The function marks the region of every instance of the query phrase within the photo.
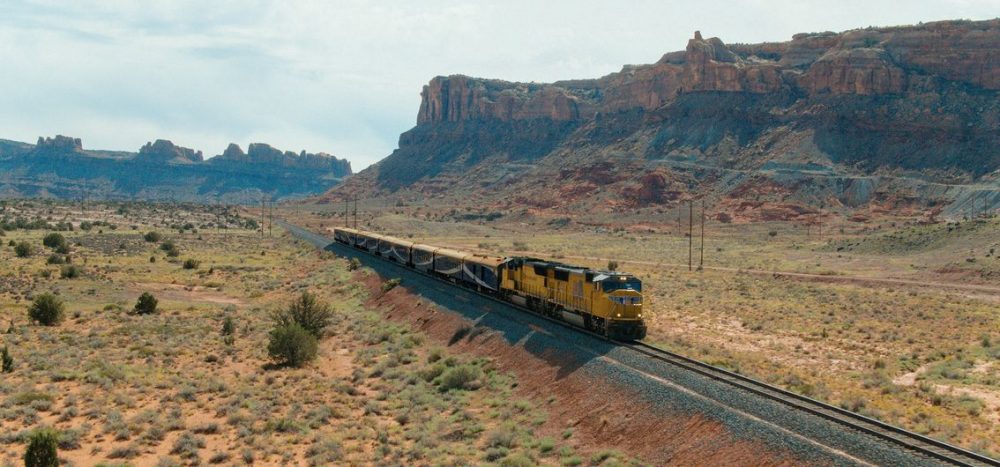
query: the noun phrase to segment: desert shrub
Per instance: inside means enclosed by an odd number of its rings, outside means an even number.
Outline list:
[[[616,261],[611,260],[613,261],[609,261],[607,265],[607,269],[610,271],[615,271],[619,268],[619,263]]]
[[[481,376],[481,372],[477,367],[469,365],[460,365],[447,369],[440,377],[440,383],[439,390],[443,392],[455,389],[475,389],[479,386],[476,384]]]
[[[343,459],[344,452],[341,443],[334,439],[324,438],[323,439],[317,438],[311,446],[307,449],[306,454],[312,465],[332,465]]]
[[[159,232],[151,231],[146,233],[145,233],[143,237],[146,242],[152,243],[156,243],[162,240],[162,236]]]
[[[391,290],[400,284],[401,280],[400,278],[394,278],[388,280],[382,284],[381,288],[383,293],[387,292]]]
[[[176,257],[180,255],[180,250],[173,242],[168,240],[160,244],[160,249],[165,252],[168,257]]]
[[[330,325],[333,315],[332,311],[328,304],[319,301],[316,295],[304,291],[300,296],[291,303],[288,308],[277,312],[272,315],[277,328],[292,324],[296,324],[310,333],[317,338],[321,338],[326,328]]]
[[[230,336],[234,334],[236,326],[234,319],[230,316],[226,316],[223,321],[221,332],[222,336]]]
[[[183,266],[184,269],[196,269],[200,266],[200,262],[196,260],[192,259],[189,258],[184,261]]]
[[[358,269],[361,267],[361,263],[359,259],[357,258],[351,258],[349,262],[348,269],[349,271],[353,271]]]
[[[7,346],[5,345],[0,352],[0,369],[4,373],[9,373],[13,372],[14,368],[14,363],[13,359],[10,354]]]
[[[157,313],[158,300],[153,295],[148,292],[144,292],[138,299],[133,310],[134,314],[144,315]]]
[[[66,245],[66,241],[65,237],[58,233],[53,232],[48,234],[44,237],[42,242],[44,246],[55,249]]]
[[[61,269],[60,273],[60,277],[66,279],[71,279],[79,277],[82,273],[82,269],[77,266],[73,265],[64,265]]]
[[[54,265],[60,265],[65,263],[65,256],[58,254],[51,254],[47,259],[47,264]]]
[[[197,458],[199,449],[204,448],[206,444],[204,438],[192,434],[188,432],[184,432],[179,436],[170,450],[170,454],[180,455],[182,458],[189,459]]]
[[[14,246],[14,250],[17,257],[25,258],[31,256],[33,249],[30,244],[25,241],[21,241]]]
[[[59,465],[57,449],[58,441],[58,433],[54,430],[50,428],[42,428],[34,431],[29,435],[28,445],[24,455],[24,461],[25,467],[51,467]]]
[[[318,348],[316,336],[295,322],[277,326],[271,331],[269,336],[268,353],[271,358],[280,364],[296,367],[300,367],[316,357]]]
[[[35,298],[28,310],[29,317],[32,321],[45,326],[52,326],[56,325],[63,320],[65,313],[64,305],[61,299],[50,293],[43,293]]]
[[[506,425],[496,428],[487,435],[486,444],[487,446],[492,448],[501,447],[509,449],[515,447],[517,442],[517,433],[513,426]]]

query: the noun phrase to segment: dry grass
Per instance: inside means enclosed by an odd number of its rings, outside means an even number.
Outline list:
[[[429,346],[418,332],[384,322],[378,313],[362,307],[367,291],[353,281],[347,263],[297,241],[275,228],[274,238],[263,238],[247,228],[238,214],[188,206],[122,205],[79,206],[35,202],[4,206],[8,214],[49,217],[76,225],[82,220],[112,223],[86,231],[63,232],[71,244],[71,263],[80,266],[83,274],[73,279],[60,278],[40,244],[45,230],[11,230],[2,238],[36,243],[38,254],[19,260],[10,247],[0,248],[0,333],[15,359],[15,370],[0,381],[0,459],[16,464],[23,453],[25,434],[36,426],[53,426],[61,432],[60,457],[72,464],[127,463],[136,465],[217,463],[314,464],[472,463],[503,460],[517,464],[574,462],[574,440],[536,439],[535,429],[545,423],[546,411],[512,394],[513,378],[494,369],[487,360],[469,360]],[[271,322],[267,312],[286,304],[305,289],[331,304],[336,315],[332,331],[320,344],[320,358],[304,369],[270,369],[265,348]],[[58,294],[67,304],[67,319],[57,327],[30,326],[25,309],[32,296],[48,290]],[[129,313],[140,293],[147,291],[159,298],[159,313],[141,316]],[[169,257],[159,243],[143,240],[144,233],[156,229],[182,252],[180,258]],[[227,317],[236,325],[230,338],[221,332]],[[184,269],[181,257],[199,260],[198,269]]]

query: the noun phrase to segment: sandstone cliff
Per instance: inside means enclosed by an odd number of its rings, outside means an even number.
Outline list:
[[[908,204],[954,203],[958,188],[941,191],[936,186],[961,186],[975,182],[998,183],[1000,174],[1000,20],[985,21],[945,21],[911,26],[800,34],[782,43],[732,44],[696,32],[682,51],[668,53],[652,64],[627,66],[604,77],[542,84],[510,82],[457,75],[435,77],[423,89],[416,127],[400,136],[399,150],[329,194],[334,199],[349,191],[355,194],[418,193],[447,197],[454,191],[462,200],[477,192],[487,200],[512,200],[516,192],[528,202],[563,209],[601,194],[607,206],[668,205],[688,196],[763,197],[753,183],[779,188],[765,190],[776,202],[861,207],[876,197],[903,190]],[[572,174],[613,159],[600,180],[588,176],[559,177],[566,169]],[[858,196],[858,177],[875,177],[864,182],[863,196]]]

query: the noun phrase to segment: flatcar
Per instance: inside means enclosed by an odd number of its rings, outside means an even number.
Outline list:
[[[411,242],[393,237],[354,229],[336,228],[334,232],[335,241],[417,270],[491,295],[541,314],[620,340],[638,340],[644,338],[647,330],[643,317],[642,281],[629,274],[611,271],[601,271],[528,257],[502,257],[470,253],[448,248]]]

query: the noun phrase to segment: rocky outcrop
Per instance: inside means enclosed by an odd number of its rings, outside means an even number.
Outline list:
[[[556,86],[543,86],[532,84],[477,79],[459,75],[447,77],[435,77],[422,91],[422,102],[418,114],[418,123],[493,119],[503,121],[545,118],[558,121],[574,120],[591,115],[593,111],[585,100],[566,89]]]
[[[832,50],[818,59],[800,79],[800,86],[811,94],[825,93],[867,95],[875,95],[899,93],[904,91],[906,84],[905,72],[893,64],[885,49],[867,48]]]
[[[61,135],[58,135],[53,138],[45,137],[39,137],[37,141],[36,147],[40,150],[67,151],[70,152],[82,151],[82,142],[80,138],[74,138]]]
[[[343,177],[352,174],[350,162],[345,159],[339,159],[327,153],[308,153],[304,150],[297,154],[290,151],[282,151],[264,143],[251,143],[246,154],[236,143],[231,143],[223,154],[209,160],[212,164],[236,164],[259,165],[284,168],[310,170],[315,170],[319,174],[332,174],[337,177]]]
[[[264,144],[251,145],[249,154],[244,153],[237,144],[231,144],[222,155],[205,160],[201,152],[179,146],[168,140],[158,140],[145,144],[138,153],[83,150],[81,139],[59,136],[53,138],[39,138],[36,145],[0,140],[0,186],[5,187],[3,192],[26,196],[84,197],[114,199],[166,199],[190,201],[213,201],[246,202],[248,197],[270,196],[276,198],[299,197],[322,193],[352,174],[350,163],[325,153],[319,154],[283,152]]]
[[[178,146],[168,140],[159,139],[154,142],[147,142],[139,151],[137,159],[157,163],[164,163],[168,162],[181,164],[203,162],[204,158],[201,151],[196,151],[192,149]]]

